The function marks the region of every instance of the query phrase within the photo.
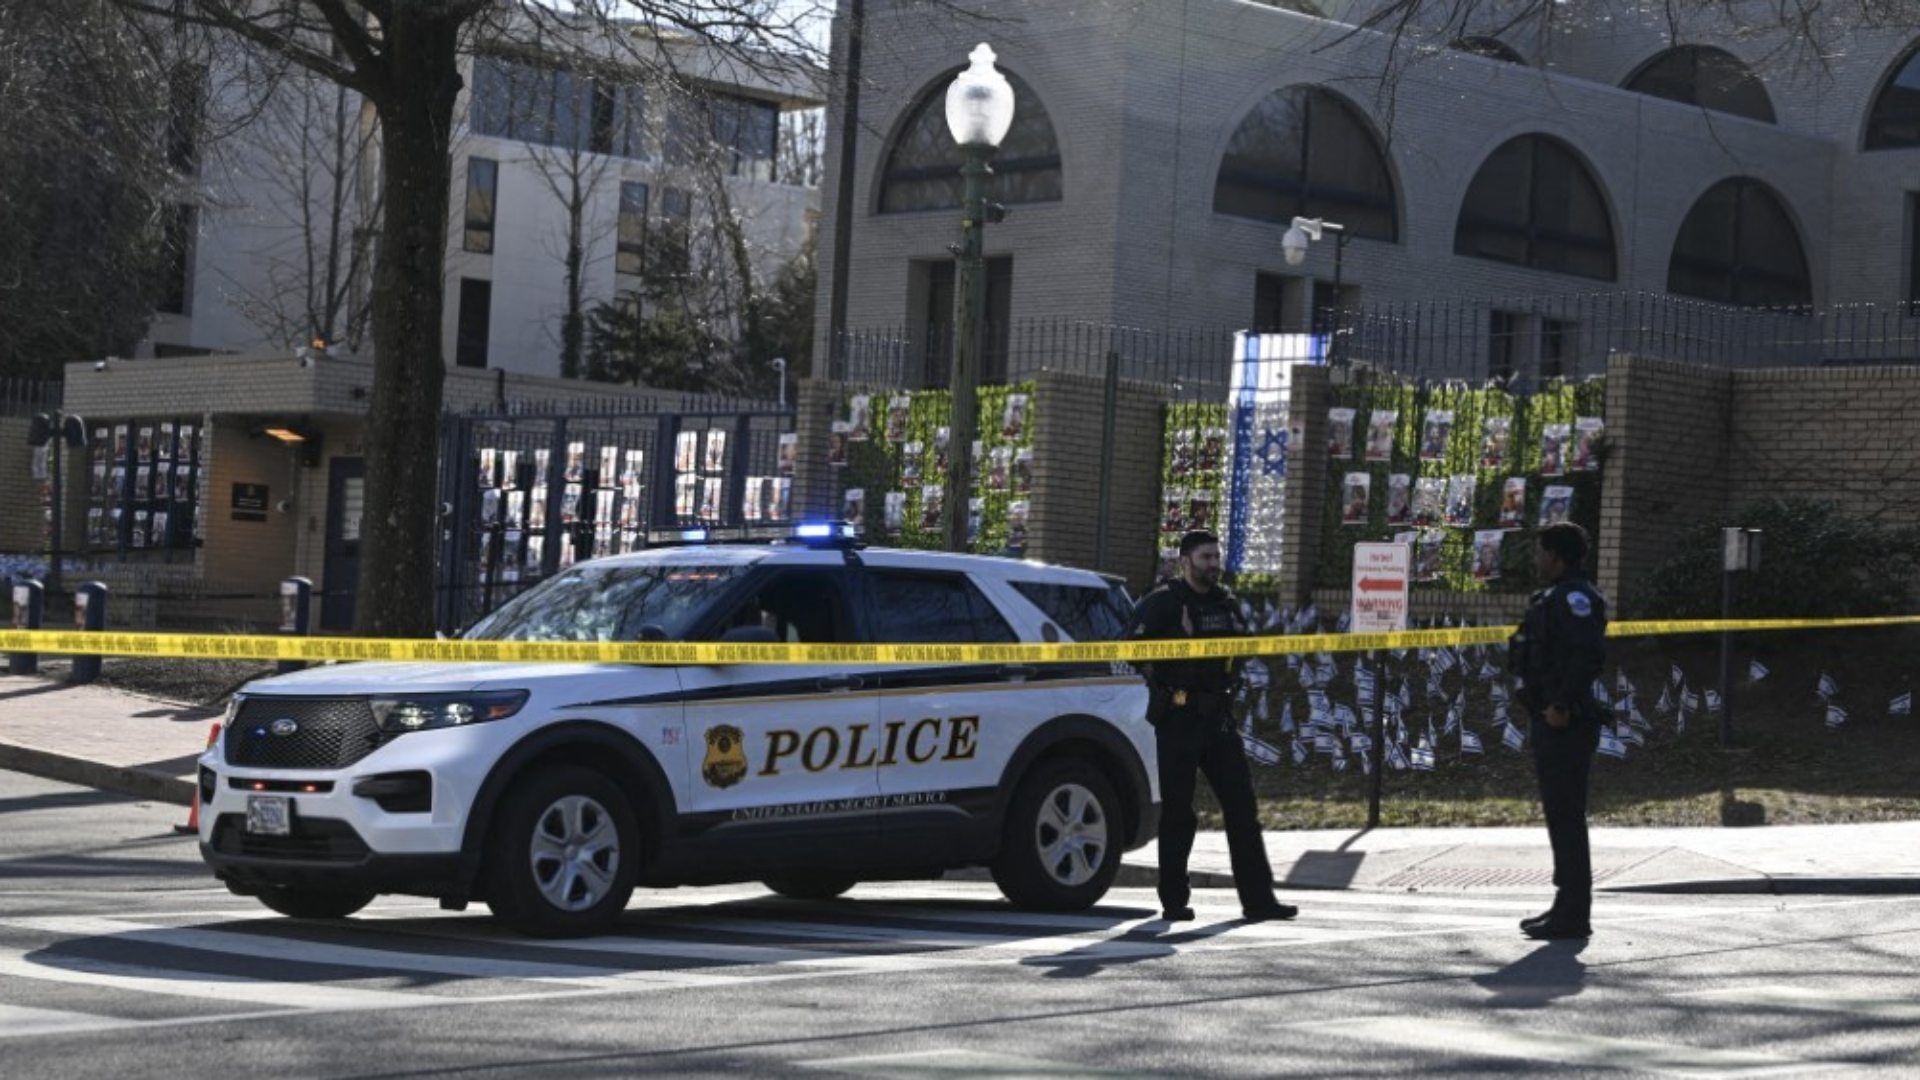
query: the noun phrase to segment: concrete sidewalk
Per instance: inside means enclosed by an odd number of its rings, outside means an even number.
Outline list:
[[[1597,887],[1601,889],[1676,892],[1863,892],[1920,893],[1920,821],[1864,824],[1669,828],[1597,828],[1592,833]],[[96,686],[73,687],[38,677],[0,676],[0,767],[184,806],[191,802],[196,762],[219,710],[169,702]],[[1276,877],[1283,888],[1455,892],[1510,891],[1536,893],[1551,889],[1551,857],[1544,828],[1423,828],[1362,831],[1266,832],[1266,844]],[[1190,865],[1194,885],[1230,886],[1232,877],[1223,833],[1206,831],[1198,837]],[[1151,845],[1124,858],[1121,884],[1150,885],[1158,878],[1155,846]]]

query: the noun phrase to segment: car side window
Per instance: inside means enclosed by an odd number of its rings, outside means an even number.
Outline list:
[[[1110,588],[1031,582],[1013,582],[1013,587],[1077,642],[1119,640],[1126,636],[1131,617],[1131,609],[1118,585]]]
[[[977,587],[963,575],[877,570],[868,572],[875,640],[891,643],[1010,643],[1018,640],[1012,629]]]
[[[761,626],[773,632],[777,640],[789,643],[850,643],[858,641],[845,591],[843,571],[835,569],[790,569],[776,572],[721,621],[713,635],[716,640],[729,629],[742,626]]]

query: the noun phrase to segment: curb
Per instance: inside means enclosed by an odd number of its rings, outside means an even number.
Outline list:
[[[1882,876],[1835,877],[1780,875],[1743,879],[1686,881],[1609,887],[1600,885],[1596,891],[1631,894],[1712,895],[1920,895],[1920,876],[1886,875]]]
[[[138,798],[186,807],[191,805],[196,785],[194,781],[133,767],[119,766],[58,754],[10,743],[0,742],[0,767],[48,779],[75,784]]]

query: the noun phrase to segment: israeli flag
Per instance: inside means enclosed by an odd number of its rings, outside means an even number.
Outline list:
[[[1394,745],[1388,748],[1387,763],[1391,768],[1397,771],[1405,771],[1408,767],[1408,761],[1400,746]]]
[[[1349,705],[1342,704],[1335,707],[1334,714],[1334,720],[1344,733],[1349,733],[1357,723],[1357,717],[1353,709]]]
[[[1297,730],[1290,699],[1284,703],[1280,720],[1280,730],[1282,734],[1292,734]]]
[[[1622,726],[1616,725],[1615,730],[1619,738],[1624,742],[1632,746],[1639,747],[1644,746],[1644,736],[1640,730],[1631,726]]]
[[[1681,703],[1686,712],[1698,711],[1701,705],[1700,695],[1694,690],[1688,689],[1682,692]]]
[[[1671,677],[1670,681],[1672,686],[1677,687],[1684,685],[1684,674],[1681,669],[1676,663],[1671,666]]]
[[[1337,621],[1336,626],[1336,632],[1344,633],[1348,631],[1350,624],[1350,612],[1342,612]]]
[[[1321,732],[1314,737],[1314,745],[1317,752],[1340,756],[1340,746],[1335,736],[1331,733]]]
[[[1912,714],[1912,693],[1908,691],[1895,697],[1889,702],[1889,716],[1907,716]]]
[[[1623,669],[1617,669],[1615,687],[1616,695],[1626,695],[1632,693],[1633,686]]]
[[[1370,752],[1373,744],[1371,736],[1363,733],[1357,733],[1350,736],[1349,743],[1351,752],[1357,755],[1363,755]]]
[[[1749,672],[1749,683],[1756,683],[1765,679],[1770,673],[1770,669],[1756,659],[1750,661]]]
[[[1626,758],[1626,745],[1610,725],[1602,728],[1598,751],[1601,755],[1618,760]]]
[[[1435,751],[1429,746],[1423,744],[1413,749],[1410,755],[1412,767],[1415,771],[1434,771],[1436,760]]]
[[[1348,768],[1348,759],[1343,756],[1336,756],[1332,761],[1333,772],[1345,772]],[[1366,759],[1362,758],[1363,768],[1366,769]]]
[[[1839,705],[1830,703],[1826,706],[1825,715],[1825,725],[1830,728],[1839,728],[1847,722],[1849,718],[1847,711]]]
[[[1660,697],[1655,705],[1656,713],[1663,716],[1671,714],[1674,710],[1674,702],[1668,689],[1663,687]]]
[[[1502,702],[1495,706],[1492,715],[1492,720],[1498,724],[1505,724],[1510,722],[1509,706],[1506,702]]]
[[[1243,734],[1241,737],[1244,750],[1249,758],[1265,766],[1277,766],[1281,760],[1281,752],[1274,746],[1249,734]]]
[[[1292,757],[1295,765],[1304,765],[1309,758],[1309,750],[1305,743],[1296,738],[1292,742]]]
[[[1490,701],[1497,706],[1503,706],[1509,702],[1509,692],[1504,685],[1496,683],[1489,691]]]
[[[1516,751],[1523,749],[1525,742],[1524,736],[1516,726],[1509,722],[1505,727],[1502,738],[1503,744],[1510,749]]]
[[[1481,739],[1477,734],[1467,729],[1463,726],[1460,731],[1460,748],[1463,753],[1479,754],[1483,753],[1483,747]]]
[[[1706,709],[1710,713],[1717,713],[1721,711],[1722,703],[1720,696],[1715,690],[1710,689],[1705,692]]]
[[[1822,673],[1819,678],[1817,686],[1817,694],[1823,698],[1831,698],[1837,695],[1838,691],[1837,682],[1828,674]]]
[[[1267,688],[1270,684],[1270,674],[1266,665],[1262,660],[1255,658],[1249,660],[1243,665],[1242,670],[1246,686],[1251,689],[1258,690]]]
[[[1610,705],[1611,701],[1605,684],[1602,679],[1596,678],[1592,685],[1591,690],[1594,700],[1604,706]]]
[[[1408,681],[1403,678],[1398,693],[1398,700],[1403,711],[1412,707],[1413,701],[1413,691]]]

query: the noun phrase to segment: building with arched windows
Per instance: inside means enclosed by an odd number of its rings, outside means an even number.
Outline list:
[[[1482,302],[1481,317],[1501,320],[1497,298],[1631,293],[1736,308],[1821,308],[1870,303],[1904,315],[1920,307],[1920,36],[1892,30],[1841,33],[1826,66],[1790,60],[1780,41],[1706,11],[1674,24],[1632,8],[1543,31],[1531,23],[1454,26],[1400,40],[1357,28],[1366,6],[1247,0],[1049,5],[980,0],[960,19],[907,0],[866,0],[854,144],[837,105],[831,113],[821,236],[817,349],[841,347],[840,332],[888,326],[919,351],[906,365],[939,382],[954,314],[960,156],[944,129],[943,92],[974,43],[990,41],[1017,94],[1015,129],[995,160],[995,193],[1009,215],[987,228],[988,377],[1004,366],[1007,330],[1029,320],[1063,320],[1164,330],[1191,327],[1312,328],[1337,308],[1452,300]],[[1314,243],[1303,265],[1288,265],[1280,241],[1295,215],[1343,223],[1337,296],[1334,243]],[[1542,357],[1570,327],[1540,320],[1499,324]],[[844,0],[835,57],[849,56]]]

